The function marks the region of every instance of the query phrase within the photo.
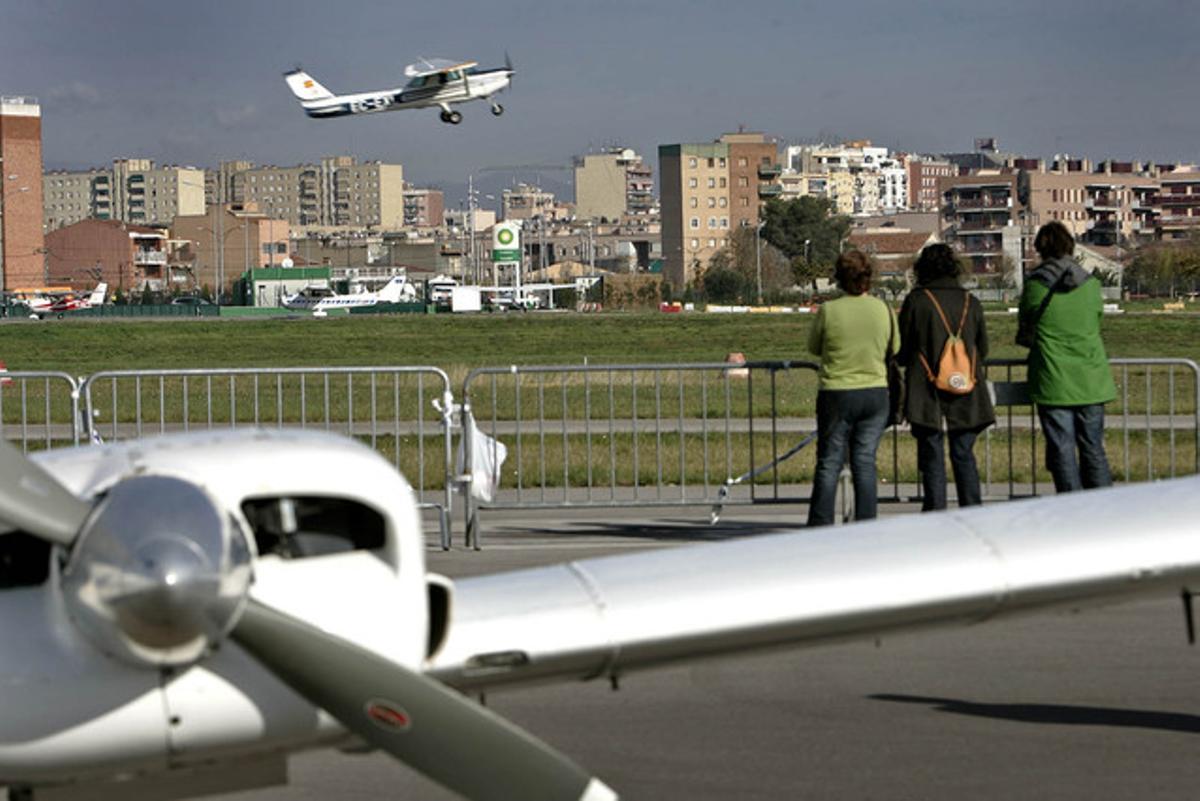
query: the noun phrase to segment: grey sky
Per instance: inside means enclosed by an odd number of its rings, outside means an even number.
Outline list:
[[[49,168],[103,165],[120,156],[147,156],[161,162],[210,166],[231,157],[287,166],[337,152],[402,163],[411,182],[455,185],[486,166],[567,162],[571,156],[618,141],[635,147],[655,163],[658,143],[709,140],[740,125],[787,140],[842,136],[917,151],[967,150],[976,136],[996,136],[1002,149],[1043,156],[1063,151],[1089,156],[1200,162],[1200,6],[1194,0],[949,2],[745,0],[575,1],[258,0],[3,0],[0,24],[0,94],[37,94],[43,106],[44,159]],[[473,59],[486,66],[500,64],[507,49],[518,68],[514,90],[501,98],[508,112],[497,120],[482,103],[463,105],[464,124],[447,127],[431,109],[361,117],[315,121],[304,117],[282,81],[281,72],[299,63],[334,92],[386,88],[402,83],[402,67],[419,56]]]

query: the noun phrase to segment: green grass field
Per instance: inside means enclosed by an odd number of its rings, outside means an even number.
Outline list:
[[[579,314],[411,315],[289,319],[124,321],[94,320],[15,322],[0,326],[0,358],[10,370],[60,370],[76,375],[111,369],[206,367],[356,365],[434,365],[455,373],[477,366],[589,363],[695,362],[722,361],[729,352],[741,351],[750,359],[808,359],[804,344],[811,318],[805,315],[644,314]],[[1200,358],[1200,316],[1129,314],[1106,317],[1103,330],[1110,356]],[[987,317],[993,358],[1022,358],[1025,351],[1013,344],[1015,317],[996,313]]]

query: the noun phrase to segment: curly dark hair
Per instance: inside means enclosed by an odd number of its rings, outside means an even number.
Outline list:
[[[942,243],[936,243],[927,246],[922,250],[913,266],[917,284],[925,284],[939,278],[948,277],[957,277],[962,270],[956,255],[950,246]]]
[[[1044,225],[1038,230],[1034,242],[1035,249],[1043,259],[1054,259],[1072,255],[1075,248],[1075,239],[1065,225],[1057,221],[1053,221]]]
[[[851,295],[862,295],[870,289],[873,273],[873,267],[868,257],[859,250],[849,250],[839,255],[835,268],[835,279],[842,290]]]

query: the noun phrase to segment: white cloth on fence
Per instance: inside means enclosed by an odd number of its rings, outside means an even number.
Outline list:
[[[466,412],[463,421],[463,435],[460,439],[457,455],[457,471],[459,475],[469,474],[471,478],[470,484],[473,497],[484,502],[493,502],[500,483],[502,466],[507,456],[507,449],[504,444],[482,432],[476,426],[472,416]],[[471,464],[468,472],[465,464],[464,446],[468,437],[471,437]]]

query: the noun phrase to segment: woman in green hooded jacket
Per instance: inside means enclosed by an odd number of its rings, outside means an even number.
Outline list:
[[[1100,282],[1073,260],[1074,238],[1061,222],[1051,222],[1039,229],[1033,244],[1043,262],[1027,276],[1020,305],[1018,343],[1029,347],[1028,380],[1030,395],[1036,404],[1046,443],[1046,461],[1058,492],[1112,485],[1111,474],[1104,448],[1104,405],[1117,395],[1100,330],[1103,307]]]

